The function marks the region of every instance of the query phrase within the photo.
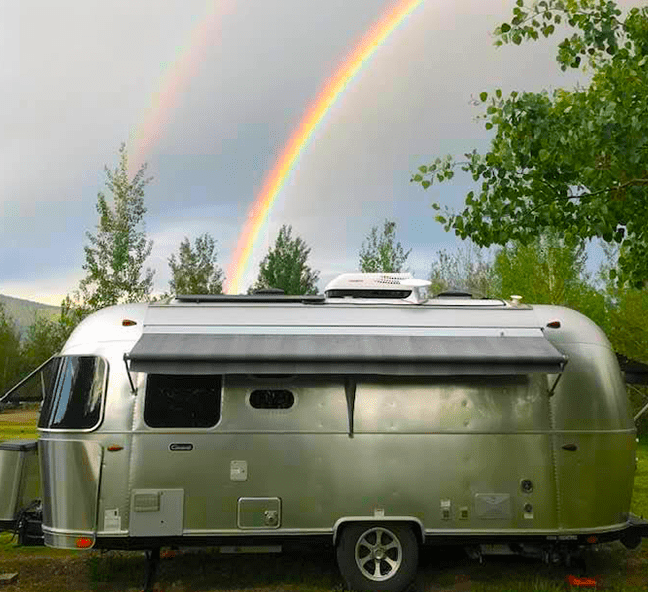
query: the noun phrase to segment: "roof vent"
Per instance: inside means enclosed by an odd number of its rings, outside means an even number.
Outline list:
[[[428,298],[423,292],[430,282],[413,278],[410,273],[347,273],[334,278],[324,289],[327,298],[345,298],[343,297],[378,299],[394,299],[405,300],[420,304]]]

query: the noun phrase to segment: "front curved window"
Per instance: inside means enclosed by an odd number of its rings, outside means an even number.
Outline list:
[[[107,365],[104,359],[94,356],[64,356],[59,359],[55,374],[52,376],[53,386],[44,400],[38,427],[43,428],[68,429],[88,429],[93,427],[100,421],[101,405],[105,388],[107,372]]]

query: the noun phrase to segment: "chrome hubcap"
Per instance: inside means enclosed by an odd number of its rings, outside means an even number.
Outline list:
[[[375,527],[368,530],[361,536],[356,545],[355,552],[356,563],[362,574],[368,579],[375,581],[384,581],[390,579],[397,573],[402,561],[402,548],[400,542],[392,532],[382,527]]]

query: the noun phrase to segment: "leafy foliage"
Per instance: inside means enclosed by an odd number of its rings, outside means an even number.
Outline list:
[[[443,249],[438,252],[436,260],[432,264],[429,279],[431,283],[429,290],[429,294],[437,294],[450,289],[464,289],[470,292],[475,296],[485,297],[495,295],[495,276],[492,262],[487,255],[470,243],[453,254]]]
[[[107,177],[106,186],[113,196],[113,207],[109,205],[103,192],[98,194],[97,208],[99,219],[96,235],[85,233],[91,245],[84,247],[86,262],[82,268],[88,273],[80,283],[80,291],[84,310],[89,311],[124,302],[136,302],[148,299],[151,291],[154,272],[150,268],[143,272],[142,267],[152,248],[152,241],[147,241],[143,225],[143,217],[146,211],[144,204],[144,188],[152,179],[144,177],[146,165],[142,166],[131,181],[129,177],[127,152],[123,143],[119,151],[119,163],[114,172],[105,167]]]
[[[12,320],[5,312],[4,308],[0,303],[0,397],[11,386],[15,383],[19,375],[22,364],[20,357],[20,342],[19,337]]]
[[[22,348],[22,356],[26,370],[30,372],[52,356],[60,351],[74,329],[84,316],[84,311],[74,305],[70,298],[66,297],[61,306],[61,311],[57,319],[38,317],[32,325],[27,330]]]
[[[311,250],[300,237],[292,238],[292,226],[283,225],[280,230],[274,246],[263,259],[261,263],[257,280],[250,290],[253,291],[266,288],[282,289],[286,295],[317,294],[318,271],[313,271],[306,263]]]
[[[607,328],[607,324],[604,296],[591,285],[586,269],[587,258],[583,241],[569,246],[555,233],[547,233],[536,238],[527,245],[517,243],[505,246],[495,255],[494,270],[496,281],[496,292],[499,297],[507,299],[514,294],[522,295],[526,303],[561,305],[578,310],[590,318],[600,326]]]
[[[363,242],[359,257],[360,259],[359,263],[360,271],[364,273],[396,273],[404,271],[404,267],[406,260],[410,253],[411,249],[405,253],[400,242],[396,242],[395,235],[396,222],[385,220],[382,232],[380,235],[377,227],[373,227],[365,242]]]
[[[500,89],[491,97],[484,91],[479,97],[486,106],[485,127],[496,131],[489,150],[484,156],[475,150],[465,155],[468,160],[459,162],[448,156],[421,167],[411,180],[427,188],[434,183],[451,179],[458,166],[480,184],[478,191],[470,191],[465,198],[465,208],[460,214],[446,210],[435,218],[463,239],[469,237],[479,246],[504,245],[513,240],[526,244],[550,228],[561,233],[569,244],[576,244],[578,240],[596,237],[623,245],[619,268],[622,278],[639,287],[648,280],[648,158],[648,7],[631,9],[624,21],[615,2],[602,0],[543,0],[530,7],[518,0],[511,21],[496,28],[497,45],[552,36],[556,25],[564,23],[576,31],[559,44],[557,56],[561,69],[590,67],[593,71],[591,83],[584,89],[513,93],[504,98]]]
[[[168,260],[172,273],[172,278],[169,283],[171,292],[175,294],[222,294],[223,274],[222,270],[217,264],[217,253],[215,249],[215,239],[208,234],[204,234],[196,238],[193,249],[187,237],[181,242],[178,255],[172,254]]]

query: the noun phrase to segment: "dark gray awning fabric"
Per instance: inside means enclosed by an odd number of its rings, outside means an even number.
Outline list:
[[[164,334],[143,334],[128,356],[131,371],[168,374],[334,374],[397,375],[456,375],[554,373],[561,373],[567,358],[543,337],[473,337],[378,335],[285,335]]]

